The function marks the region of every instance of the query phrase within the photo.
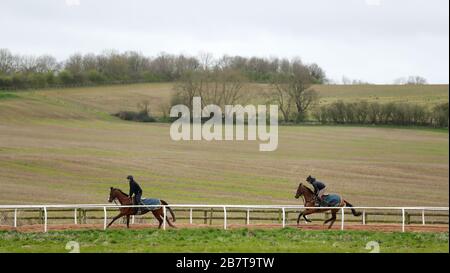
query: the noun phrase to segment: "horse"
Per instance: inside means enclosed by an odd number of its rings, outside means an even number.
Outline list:
[[[131,215],[142,215],[148,213],[150,210],[159,222],[159,230],[163,222],[164,216],[163,209],[162,207],[154,209],[144,208],[144,207],[139,211],[137,207],[125,207],[123,208],[119,208],[120,213],[116,216],[113,219],[106,227],[110,227],[115,221],[121,217],[126,216],[126,220],[127,228],[129,228],[129,221]],[[110,190],[109,202],[111,203],[117,199],[119,201],[120,205],[127,206],[133,205],[132,198],[121,190],[116,188],[111,187]],[[172,217],[173,222],[176,221],[174,213],[171,208],[167,206],[167,202],[163,200],[159,200],[161,204],[166,206],[170,213]],[[166,215],[166,220],[170,227],[176,228],[175,227]]]
[[[327,229],[330,229],[333,225],[336,220],[336,215],[339,209],[339,208],[348,206],[349,207],[353,207],[353,205],[346,201],[341,196],[337,195],[340,199],[340,203],[336,207],[336,209],[331,209],[327,208],[321,209],[319,206],[317,209],[313,209],[309,208],[301,212],[300,213],[297,220],[297,225],[299,225],[300,220],[302,216],[308,222],[312,222],[305,216],[310,214],[324,212],[330,210],[332,215],[330,219],[325,220],[323,224],[330,223]],[[295,196],[297,200],[300,196],[304,196],[304,207],[316,207],[316,196],[312,190],[308,187],[300,183]],[[360,216],[361,213],[352,208],[351,211],[354,216]]]

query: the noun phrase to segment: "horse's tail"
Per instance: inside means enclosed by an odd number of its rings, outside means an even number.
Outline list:
[[[174,214],[173,210],[169,207],[167,202],[163,200],[161,200],[161,203],[166,206],[166,207],[169,211],[172,217],[172,221],[175,222],[176,220],[175,214]]]
[[[353,215],[356,216],[361,216],[362,214],[361,212],[357,212],[356,210],[352,208],[351,210]],[[346,206],[351,207],[352,207],[354,206],[347,201],[345,199],[344,201],[346,205]]]

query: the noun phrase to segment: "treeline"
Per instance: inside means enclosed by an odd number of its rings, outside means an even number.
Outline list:
[[[269,58],[230,56],[225,55],[219,58],[214,58],[209,54],[201,54],[195,57],[191,56],[167,54],[163,53],[153,57],[132,51],[122,53],[114,51],[106,51],[101,54],[74,54],[66,60],[60,62],[54,57],[49,55],[35,56],[13,54],[7,49],[0,49],[0,89],[42,88],[56,86],[91,85],[115,83],[148,82],[172,82],[180,80],[186,72],[212,70],[217,68],[236,71],[243,75],[249,82],[269,82],[277,74],[287,72],[296,60]],[[316,64],[309,64],[310,68],[318,84],[326,81],[325,72]]]
[[[332,123],[337,124],[361,124],[415,126],[430,126],[444,128],[448,128],[449,122],[449,102],[445,103],[439,104],[431,108],[421,105],[406,103],[383,103],[362,101],[358,102],[348,102],[338,101],[327,105],[319,106],[312,110],[312,117],[318,121],[324,124]]]

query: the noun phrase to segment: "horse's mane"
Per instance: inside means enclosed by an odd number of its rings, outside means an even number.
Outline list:
[[[129,195],[124,192],[120,189],[116,188],[113,189],[117,190],[124,195],[128,197]]]
[[[314,194],[314,191],[307,186],[306,187],[303,183],[302,186],[308,190],[311,194]]]

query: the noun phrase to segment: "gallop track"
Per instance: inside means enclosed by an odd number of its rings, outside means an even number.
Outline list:
[[[368,224],[364,225],[360,224],[349,224],[345,226],[345,231],[366,231],[389,232],[401,232],[402,230],[401,225],[397,224]],[[80,230],[99,230],[103,229],[103,225],[99,224],[67,224],[63,225],[48,225],[48,231]],[[406,232],[449,232],[449,225],[408,225],[404,228]],[[15,228],[8,226],[0,226],[0,231],[34,232],[43,232],[43,226],[37,224],[35,225],[26,225]],[[271,224],[251,225],[239,225],[231,224],[227,227],[230,229],[244,228],[255,229],[268,229],[281,228],[280,225]],[[287,227],[294,228],[298,228],[299,232],[303,230],[327,230],[326,226],[319,224],[300,224],[299,226],[295,225],[287,225]],[[221,229],[222,225],[220,225],[179,224],[176,228],[214,228]],[[130,229],[156,229],[157,225],[143,224],[131,225]],[[111,229],[126,229],[125,225],[117,224],[119,225],[112,226]],[[339,226],[334,226],[331,230],[340,230]]]

